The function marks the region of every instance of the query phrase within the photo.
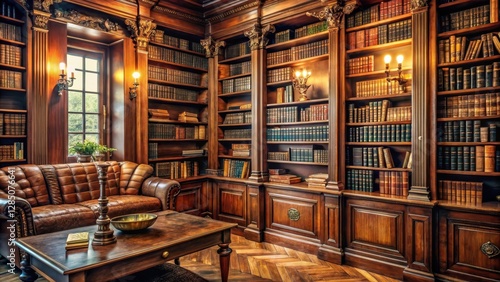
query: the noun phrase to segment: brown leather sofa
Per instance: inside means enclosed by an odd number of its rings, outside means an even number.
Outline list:
[[[70,164],[40,165],[31,164],[0,168],[0,254],[6,258],[11,254],[9,240],[15,234],[16,238],[58,231],[95,224],[99,214],[98,205],[98,199],[100,195],[97,168],[94,163],[74,163]],[[151,177],[153,171],[152,166],[130,162],[121,162],[111,161],[107,173],[106,193],[108,200],[108,216],[112,218],[120,215],[144,212],[152,212],[169,209],[175,209],[175,198],[180,191],[180,186],[177,181]],[[19,254],[16,249],[15,260],[19,266]],[[8,227],[15,226],[15,230]]]

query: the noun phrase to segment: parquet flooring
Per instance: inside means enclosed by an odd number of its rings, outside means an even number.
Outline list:
[[[242,236],[232,235],[230,247],[233,251],[231,255],[229,281],[234,282],[255,282],[272,281],[295,282],[311,282],[318,281],[327,282],[331,281],[348,282],[368,281],[373,282],[396,282],[397,280],[350,266],[333,264],[319,259],[314,255],[308,254],[291,249],[268,243],[259,243],[247,240]],[[219,258],[217,251],[218,247],[214,247],[180,258],[181,266],[201,276],[210,281],[220,281]],[[0,258],[0,281],[9,282],[20,281],[18,275],[7,273],[6,259]],[[47,282],[45,278],[40,278],[36,281]]]

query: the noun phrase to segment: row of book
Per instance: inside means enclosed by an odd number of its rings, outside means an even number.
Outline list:
[[[284,141],[329,141],[329,125],[320,125],[318,126],[295,127],[281,128],[267,128],[266,132],[267,140],[272,142],[277,141],[277,142]]]
[[[239,139],[244,138],[242,139],[251,138],[251,129],[229,129],[223,131],[223,138],[226,139]]]
[[[171,161],[167,162],[161,162],[155,163],[155,176],[164,178],[169,179],[175,179],[193,177],[199,175],[199,169],[200,165],[198,161]]]
[[[496,53],[500,53],[500,39],[493,33],[487,33],[481,35],[479,39],[469,41],[466,36],[458,36],[452,35],[447,39],[439,40],[438,46],[439,56],[439,63],[448,63],[457,62],[474,59],[482,57],[487,57],[494,56],[496,50]]]
[[[276,103],[286,103],[293,102],[294,100],[294,90],[292,85],[290,84],[283,87],[278,87],[276,90]]]
[[[188,89],[178,88],[170,86],[151,83],[148,83],[148,97],[155,98],[168,99],[186,101],[190,101],[194,102],[198,100],[200,93],[197,91]]]
[[[20,26],[18,26],[6,23],[0,22],[0,38],[2,38],[8,40],[16,41],[21,42],[22,40],[22,31]]]
[[[437,158],[438,169],[461,171],[494,172],[500,172],[500,150],[497,150],[496,145],[479,145],[477,146],[442,146],[438,147]]]
[[[328,163],[328,150],[321,149],[307,148],[289,148],[288,151],[272,152],[268,152],[268,160],[277,160],[286,161],[303,162],[324,163],[324,164]]]
[[[308,107],[302,108],[300,110],[299,121],[305,122],[310,121],[327,121],[328,119],[328,104],[318,104],[316,105],[312,105]]]
[[[484,5],[480,6],[446,14],[440,15],[440,24],[439,28],[440,32],[445,32],[455,30],[463,29],[477,26],[490,23],[490,5]]]
[[[185,71],[163,67],[152,65],[148,65],[148,78],[151,79],[161,80],[171,82],[199,86],[203,86],[203,79],[202,74]]]
[[[267,108],[267,123],[287,123],[294,122],[317,121],[321,121],[328,120],[328,104],[318,104],[303,108],[303,107],[294,106],[274,108]]]
[[[460,121],[454,121],[439,123],[438,126],[438,142],[497,142],[497,125],[494,123],[490,123],[485,126],[481,126],[481,120],[465,120],[467,121],[462,120]]]
[[[391,0],[389,1],[384,1],[379,4],[373,5],[368,8],[363,10],[359,10],[347,16],[346,21],[347,28],[350,28],[367,24],[405,14],[410,13],[411,9],[411,0]]]
[[[154,142],[149,142],[148,145],[148,159],[153,160],[158,158],[158,143]]]
[[[490,65],[479,65],[468,68],[461,67],[455,68],[438,68],[438,91],[449,91],[467,89],[490,87],[496,87],[500,86],[500,62],[495,62]]]
[[[148,134],[150,139],[202,139],[200,140],[206,139],[206,125],[186,126],[180,126],[172,124],[156,123],[149,123],[148,128]]]
[[[286,63],[292,61],[299,60],[322,55],[328,54],[328,40],[322,40],[297,46],[294,46],[289,49],[279,51],[275,52],[271,52],[267,54],[267,66],[272,65]]]
[[[444,97],[438,100],[438,117],[444,118],[461,117],[478,117],[495,116],[500,115],[500,92],[498,93],[489,93],[465,95]]]
[[[223,176],[225,177],[240,178],[244,179],[249,177],[250,171],[250,161],[245,160],[223,159],[222,160]]]
[[[16,46],[12,45],[0,44],[0,64],[5,64],[17,66],[21,66],[22,51],[21,47]]]
[[[483,187],[483,182],[456,181],[448,180],[439,180],[437,190],[439,199],[448,201],[455,204],[471,205],[472,206],[478,205],[482,203]]]
[[[348,142],[411,142],[411,124],[392,124],[388,125],[375,125],[355,127],[350,127],[348,133]]]
[[[243,42],[236,44],[227,46],[225,49],[225,59],[229,59],[235,57],[244,56],[242,55],[250,54],[250,47],[249,42]]]
[[[389,121],[411,121],[411,106],[391,107],[390,108],[391,104],[390,100],[385,99],[380,101],[373,101],[359,108],[356,108],[355,104],[351,103],[348,106],[348,122],[351,123],[382,122]]]
[[[163,44],[181,49],[194,51],[199,53],[204,54],[205,50],[201,44],[197,42],[193,42],[185,39],[180,38],[165,34],[165,32],[157,29],[152,40],[155,42]]]
[[[0,135],[26,135],[26,114],[10,113],[0,113]]]
[[[267,71],[267,82],[270,83],[285,81],[288,81],[292,79],[293,75],[293,71],[291,67],[286,67],[284,68],[272,69]]]
[[[274,40],[274,44],[285,42],[290,40],[299,38],[319,33],[328,30],[328,23],[325,21],[321,21],[319,22],[300,27],[293,30],[289,29],[281,31],[275,33]]]
[[[5,1],[2,1],[1,13],[0,15],[7,17],[18,19],[19,14],[18,14],[15,6]]]
[[[22,76],[23,76],[22,72],[6,70],[0,70],[0,87],[21,89],[23,88],[22,81]]]
[[[374,70],[374,55],[371,55],[367,56],[359,57],[348,59],[347,62],[347,74],[356,74],[369,72],[373,72]]]
[[[13,145],[0,145],[0,160],[19,160],[24,159],[24,143],[22,142],[14,142]]]
[[[381,79],[377,79],[360,81],[355,82],[355,97],[369,97],[385,95],[396,95],[405,93],[405,88],[402,88],[397,81],[389,81],[385,78]],[[411,78],[407,76],[409,75],[405,75],[405,79],[409,80]]]
[[[375,192],[374,181],[375,172],[371,170],[367,170],[349,169],[346,173],[346,188],[351,190],[367,192]]]
[[[157,46],[152,45],[148,45],[148,58],[153,59],[169,62],[202,69],[207,70],[208,68],[208,59],[205,57],[199,56],[192,54]]]
[[[410,172],[406,171],[379,171],[379,190],[380,194],[400,196],[406,197],[408,194],[410,186],[410,180],[409,178]]]
[[[313,173],[315,174],[311,174],[305,178],[306,183],[307,181],[308,188],[326,188],[327,183],[329,176],[328,174],[324,173]]]
[[[247,91],[251,89],[251,76],[244,76],[246,77],[242,77],[224,80],[222,82],[222,94],[225,94],[234,92]]]
[[[412,156],[410,151],[406,151],[403,161],[399,164],[395,162],[390,148],[385,148],[380,146],[378,147],[354,147],[346,151],[346,160],[349,165],[358,166],[371,167],[386,168],[390,168],[388,169],[399,167],[399,168],[410,169],[412,168]]]
[[[229,76],[233,76],[243,74],[247,74],[251,72],[251,61],[247,61],[239,63],[238,63],[226,65],[227,64],[219,64],[218,69],[219,72],[218,77],[221,78],[225,78]]]
[[[410,19],[397,22],[357,31],[347,33],[347,43],[346,45],[347,49],[352,50],[372,46],[380,45],[403,40],[408,39],[412,37],[412,23],[411,19]]]
[[[252,121],[252,112],[248,111],[250,112],[229,113],[227,114],[226,115],[223,121],[223,124],[234,124],[251,123]]]

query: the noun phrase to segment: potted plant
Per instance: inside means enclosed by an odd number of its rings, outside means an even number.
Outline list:
[[[74,143],[69,147],[69,153],[77,155],[77,161],[80,162],[89,162],[92,160],[92,156],[96,150],[99,145],[99,144],[93,141],[87,140],[85,140],[82,142],[79,141]]]
[[[108,154],[113,152],[117,150],[116,148],[108,147],[107,146],[102,144],[98,144],[93,155],[94,162],[95,161],[103,161],[107,159],[108,159],[109,155]]]

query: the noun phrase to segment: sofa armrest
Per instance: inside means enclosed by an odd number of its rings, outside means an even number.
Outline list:
[[[11,220],[15,221],[16,231],[17,237],[22,237],[35,235],[33,220],[33,216],[31,206],[28,201],[22,198],[15,196],[7,195],[6,193],[0,192],[0,220],[5,220],[6,222]]]
[[[181,190],[180,183],[174,180],[155,177],[150,177],[145,180],[142,185],[142,194],[148,196],[156,197],[159,198],[162,204],[162,210],[175,210],[176,199],[179,194]]]

